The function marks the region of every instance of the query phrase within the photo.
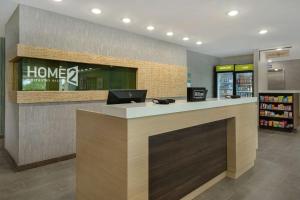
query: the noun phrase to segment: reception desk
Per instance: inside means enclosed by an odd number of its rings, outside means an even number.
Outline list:
[[[108,105],[103,105],[101,113],[78,110],[76,119],[77,127],[76,194],[78,200],[96,199],[115,200],[175,200],[183,199],[188,200],[192,199],[225,177],[237,178],[255,165],[258,132],[257,123],[257,98],[227,99],[211,99],[204,102],[189,103],[185,101],[178,101],[174,104],[166,105],[158,105],[151,103]]]

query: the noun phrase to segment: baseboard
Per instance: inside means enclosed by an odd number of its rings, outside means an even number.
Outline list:
[[[17,165],[14,159],[8,151],[4,148],[3,148],[5,153],[6,153],[7,156],[9,160],[9,163],[14,170],[15,170]]]
[[[244,167],[238,171],[235,172],[227,171],[227,177],[234,179],[237,179],[242,175],[255,166],[255,162],[254,161]]]
[[[55,158],[50,159],[37,162],[31,163],[29,164],[16,166],[16,171],[21,171],[30,169],[39,167],[54,163],[67,160],[76,158],[76,154],[75,153],[73,154],[68,155]]]
[[[12,157],[7,150],[5,150],[9,157],[11,161],[12,167],[15,171],[22,171],[39,167],[58,162],[72,159],[76,158],[76,154],[71,154],[55,158],[45,160],[28,164],[22,165],[18,165]]]
[[[183,200],[192,200],[194,199],[201,194],[212,187],[219,182],[225,178],[226,178],[227,171],[226,173],[226,171],[222,173],[216,177],[212,179],[206,183],[204,184],[200,187],[189,194],[182,198],[180,199]]]

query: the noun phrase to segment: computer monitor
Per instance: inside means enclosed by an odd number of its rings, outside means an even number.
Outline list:
[[[137,103],[141,102],[145,102],[146,97],[147,93],[147,90],[110,90],[108,95],[107,102],[108,105],[113,104],[118,104],[131,103],[133,102]]]

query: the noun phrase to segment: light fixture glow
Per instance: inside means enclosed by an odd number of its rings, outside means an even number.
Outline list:
[[[271,63],[273,61],[270,59],[266,62]]]
[[[173,36],[175,34],[172,32],[167,32],[166,35],[169,36]]]
[[[203,44],[202,41],[197,41],[196,44],[198,45],[202,45]]]
[[[102,11],[98,8],[95,8],[91,9],[91,12],[94,14],[98,15],[102,13]]]
[[[181,40],[186,41],[190,40],[189,39],[188,37],[185,37]]]
[[[262,30],[261,31],[260,29],[259,34],[263,35],[268,33],[268,30],[264,29]]]
[[[131,22],[131,19],[129,18],[124,18],[122,19],[123,23],[127,24]]]
[[[55,2],[62,2],[62,0],[52,0]]]
[[[279,51],[284,50],[282,48],[278,48],[275,50]]]
[[[233,10],[229,12],[228,11],[227,15],[233,17],[233,16],[237,16],[239,13],[239,11],[237,10]]]
[[[151,25],[149,25],[148,27],[147,25],[147,30],[152,31],[156,28],[155,27]]]

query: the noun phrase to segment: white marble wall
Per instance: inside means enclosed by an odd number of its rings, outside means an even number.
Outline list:
[[[120,30],[99,25],[70,17],[65,16],[55,13],[21,5],[20,8],[20,43],[37,46],[62,49],[74,51],[94,53],[107,56],[122,57],[133,59],[144,60],[175,65],[186,66],[186,50],[184,47],[174,44],[135,34]]]
[[[8,84],[9,80],[8,71],[10,66],[9,61],[16,53],[16,46],[19,42],[19,10],[17,9],[9,20],[5,27],[6,31],[5,32],[6,38],[5,43],[6,62],[5,69],[6,73],[5,80],[6,85],[5,86],[5,147],[7,150],[15,160],[17,163],[19,155],[19,143],[18,126],[19,128],[18,118],[19,106],[12,102],[8,96],[8,92],[10,89]]]
[[[17,14],[12,18],[17,19],[9,22],[9,26],[19,29],[19,33],[13,38],[8,36],[14,32],[11,28],[7,29],[6,38],[11,44],[10,46],[14,49],[17,42],[24,44],[42,47],[55,48],[73,51],[87,52],[109,56],[129,58],[183,66],[187,65],[186,50],[184,47],[119,30],[102,26],[85,21],[38,9],[21,5]],[[55,104],[51,103],[39,104],[8,104],[13,108],[8,108],[6,121],[9,125],[6,129],[6,147],[13,156],[18,165],[22,165],[75,153],[75,111],[79,108],[97,111],[100,109],[101,102],[82,102],[80,103],[59,103]]]
[[[75,121],[76,117],[75,113],[77,109],[81,109],[101,112],[101,102],[80,102],[78,103],[60,103],[38,104],[23,104],[19,106],[19,135],[20,139],[19,148],[23,150],[19,154],[19,163],[26,164],[34,162],[71,154],[75,153],[75,137],[76,139],[75,130],[76,126]]]

